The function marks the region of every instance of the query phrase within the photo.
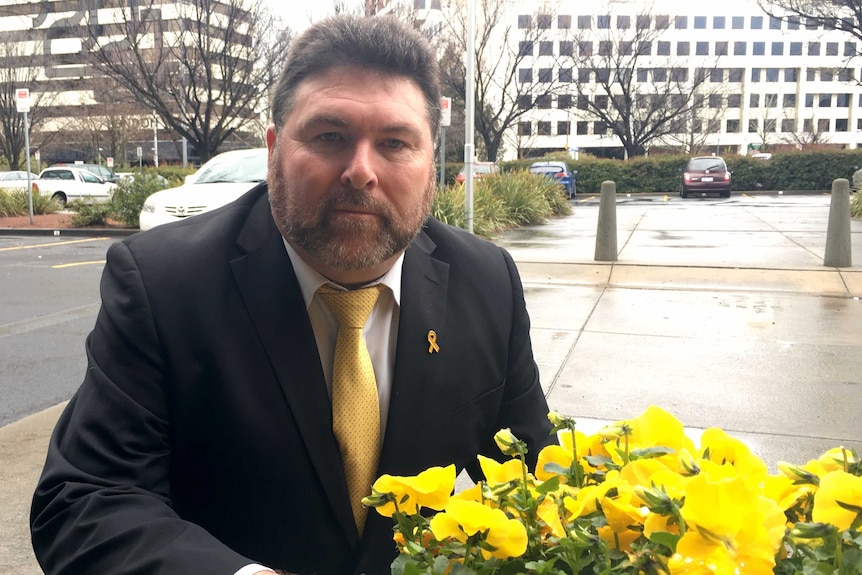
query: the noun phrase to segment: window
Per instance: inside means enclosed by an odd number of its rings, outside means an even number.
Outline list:
[[[536,97],[535,101],[536,105],[536,108],[543,109],[550,109],[551,107],[552,99],[551,95],[545,94]]]
[[[766,82],[778,82],[779,76],[779,68],[766,68]]]
[[[523,84],[528,83],[532,83],[532,68],[520,68],[518,71],[519,83]]]
[[[588,135],[588,129],[589,123],[585,121],[578,121],[576,125],[576,133],[579,135]]]
[[[724,16],[712,16],[712,30],[724,30],[725,21]]]
[[[541,136],[551,136],[551,122],[547,121],[538,121],[537,124],[537,134]]]
[[[765,55],[765,42],[753,42],[753,47],[752,54],[756,56],[761,56]]]
[[[574,56],[574,41],[559,41],[559,52],[560,56]]]
[[[718,41],[715,45],[715,56],[724,56],[728,55],[728,41]]]
[[[733,16],[731,22],[732,29],[743,29],[744,27],[744,17],[740,16]]]
[[[540,29],[551,29],[552,26],[553,16],[548,14],[538,14],[537,17],[537,27]]]
[[[572,107],[573,99],[572,95],[566,94],[558,96],[558,109],[569,109]]]
[[[596,71],[596,83],[602,83],[607,84],[610,80],[610,68],[597,68]]]
[[[820,94],[818,97],[818,107],[824,108],[831,107],[832,98],[832,94]]]
[[[562,83],[571,83],[573,80],[573,72],[572,68],[561,68],[559,71],[559,81]]]
[[[532,41],[519,41],[519,56],[523,57],[526,56],[533,56],[534,45]]]
[[[826,42],[826,56],[838,56],[838,42]]]
[[[518,15],[518,29],[530,29],[532,26],[532,19],[530,15]],[[423,3],[423,9],[424,7],[424,1]]]
[[[593,133],[596,135],[605,135],[608,130],[606,123],[603,121],[595,121],[593,124]]]
[[[757,133],[759,130],[759,121],[756,119],[749,119],[748,128],[748,132],[751,133]]]
[[[570,121],[557,121],[557,135],[570,135]]]
[[[853,57],[857,55],[856,43],[852,42],[845,42],[844,47],[844,57]]]
[[[703,124],[702,119],[696,118],[692,120],[691,127],[692,133],[698,134],[703,132]]]
[[[710,94],[708,98],[708,104],[709,108],[721,108],[723,104],[723,96],[720,94]]]
[[[728,108],[741,108],[741,101],[742,97],[741,94],[732,94],[728,96],[727,102]]]
[[[796,94],[783,94],[783,108],[795,108],[797,103],[797,99]]]
[[[789,46],[789,55],[794,56],[802,55],[802,42],[791,42]]]
[[[814,99],[814,95],[812,94],[806,94],[805,97],[805,107],[809,108],[813,107]]]
[[[751,94],[750,97],[749,107],[752,108],[759,108],[760,104],[760,98],[759,94]]]
[[[587,15],[579,15],[577,18],[577,24],[579,29],[591,29],[591,16]]]
[[[649,40],[639,41],[638,48],[638,55],[651,55],[652,51],[652,42]]]
[[[674,82],[688,82],[688,68],[676,67],[671,68],[671,80]]]
[[[841,107],[845,108],[849,107],[851,96],[848,92],[843,94],[836,94],[836,107],[842,108]]]
[[[645,68],[638,68],[636,71],[637,82],[643,83],[648,81],[648,74],[649,70]]]
[[[796,119],[788,119],[786,118],[781,120],[781,131],[785,133],[792,133],[796,132]]]
[[[707,128],[708,132],[713,133],[719,133],[721,128],[721,124],[720,120],[716,119],[710,119],[707,123]]]
[[[764,94],[764,107],[769,108],[776,108],[778,100],[778,94]]]
[[[846,82],[853,81],[854,77],[854,73],[852,69],[844,68],[838,70],[837,79],[842,82]]]
[[[629,29],[631,26],[631,17],[628,15],[618,15],[616,21],[616,25],[617,29]]]
[[[669,15],[656,15],[655,18],[655,28],[658,30],[665,30],[669,28],[670,19]],[[647,15],[643,16],[648,19],[650,17]],[[639,15],[638,20],[640,21],[641,17]],[[648,28],[648,22],[647,25]]]
[[[613,55],[613,41],[599,41],[599,56],[605,56],[605,57]]]
[[[751,81],[754,82],[760,82],[761,80],[761,69],[759,68],[752,68],[751,73]]]
[[[611,20],[610,15],[598,15],[596,18],[596,25],[598,29],[610,29],[610,22]]]
[[[553,56],[553,41],[541,41],[539,44],[539,56]]]
[[[830,120],[828,119],[822,119],[818,120],[818,131],[821,132],[826,132],[830,131]]]
[[[794,15],[792,16],[788,16],[787,21],[787,30],[799,30],[800,26],[800,20],[799,16]]]
[[[769,20],[769,28],[775,30],[780,30],[781,28],[781,19],[770,15]]]
[[[657,55],[662,56],[670,56],[671,44],[669,41],[659,41],[657,44]]]
[[[720,83],[724,81],[724,68],[715,68],[710,71],[710,82],[715,83]]]
[[[425,0],[414,0],[414,9],[421,10],[425,8]]]
[[[609,99],[607,95],[596,95],[594,101],[594,105],[596,109],[604,110],[608,108]]]
[[[808,30],[816,30],[820,27],[819,26],[817,19],[812,17],[807,17],[805,23],[805,29]]]
[[[700,41],[696,43],[696,55],[709,55],[709,42],[704,42]]]
[[[808,49],[808,56],[819,56],[821,51],[821,47],[820,42],[809,42]]]
[[[833,80],[836,72],[832,69],[821,69],[821,81],[826,82],[834,81]]]
[[[806,81],[811,82],[813,82],[816,78],[817,69],[809,68],[806,71]]]
[[[668,77],[667,68],[656,68],[652,70],[653,76],[653,82],[666,82]]]
[[[589,109],[589,103],[588,98],[587,96],[579,95],[577,99],[577,108],[583,110]]]
[[[774,119],[765,119],[764,122],[764,129],[763,127],[765,133],[776,132],[777,130],[777,121]]]
[[[527,95],[522,95],[518,97],[518,108],[523,110],[530,109],[532,104],[532,100],[531,96]]]
[[[706,29],[707,20],[706,16],[694,16],[694,29]]]
[[[751,29],[762,29],[763,27],[763,17],[761,16],[752,16],[750,21],[751,25]]]
[[[687,41],[681,41],[677,43],[677,47],[676,54],[679,56],[686,56],[690,55],[690,43]]]
[[[626,56],[631,56],[633,52],[633,41],[620,41],[619,54]]]
[[[776,56],[780,56],[784,54],[784,42],[772,42],[771,47],[771,55]]]
[[[803,122],[803,131],[809,133],[813,132],[813,124],[812,119],[805,119]]]
[[[648,30],[650,27],[650,23],[651,19],[650,15],[642,14],[636,16],[636,30]],[[658,20],[661,16],[656,16],[658,29]],[[668,17],[665,15],[666,22]]]
[[[736,83],[740,83],[743,81],[744,73],[744,68],[732,68],[728,70],[728,82]]]
[[[848,132],[848,120],[845,118],[839,118],[835,120],[835,132]]]
[[[579,56],[585,57],[592,56],[593,48],[593,43],[590,41],[579,41]]]
[[[578,82],[583,83],[591,83],[591,70],[582,68],[578,70]]]
[[[674,27],[677,29],[688,29],[688,16],[675,16],[674,21]]]
[[[542,83],[547,84],[553,82],[553,68],[540,68],[538,74],[538,83]]]
[[[726,133],[738,133],[740,130],[740,123],[738,119],[727,119],[726,122]]]
[[[735,41],[734,44],[734,55],[740,56],[741,55],[746,55],[746,42],[740,41]]]
[[[523,136],[528,136],[532,135],[532,123],[528,121],[522,121],[518,123],[518,135]]]
[[[559,15],[557,21],[557,25],[559,29],[571,29],[572,19],[571,15]]]

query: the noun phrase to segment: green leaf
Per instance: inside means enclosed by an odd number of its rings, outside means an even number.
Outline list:
[[[631,452],[631,460],[644,459],[648,459],[655,458],[674,453],[676,451],[671,448],[659,446],[637,449],[636,449]]]
[[[680,539],[679,535],[666,532],[653,532],[649,538],[653,542],[664,546],[670,549],[671,553],[675,553],[677,544]]]
[[[560,484],[560,479],[559,475],[555,475],[555,476],[547,480],[537,487],[537,491],[541,494],[545,495],[558,489]]]

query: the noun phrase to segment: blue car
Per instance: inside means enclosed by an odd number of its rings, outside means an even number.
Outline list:
[[[570,170],[565,162],[559,161],[539,161],[531,164],[529,168],[529,172],[535,174],[545,176],[553,179],[562,185],[568,198],[573,198],[576,193],[576,175],[577,171]]]

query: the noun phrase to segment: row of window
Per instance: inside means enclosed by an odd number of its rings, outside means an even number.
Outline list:
[[[557,121],[556,126],[556,135],[567,136],[572,134],[571,128],[574,123],[576,135],[606,135],[610,134],[610,129],[604,121],[578,121],[574,122],[566,121]],[[748,121],[748,133],[796,133],[798,124],[795,119],[786,118],[782,119],[752,119]],[[816,131],[820,133],[833,132],[849,132],[849,121],[843,117],[836,119],[816,119],[804,119],[802,132],[813,133],[816,124]],[[535,133],[532,121],[518,122],[518,136],[552,136],[553,123],[549,121],[541,121],[535,122]],[[717,133],[721,131],[722,120],[713,119],[708,121],[696,120],[691,125],[691,133],[704,133],[704,127],[707,133]],[[726,119],[724,123],[724,133],[741,133],[741,122],[737,119]],[[862,130],[862,118],[857,123],[857,130]]]
[[[803,21],[797,16],[789,16],[785,19],[760,16],[717,16],[678,16],[641,14],[633,17],[629,15],[618,15],[614,17],[607,15],[579,15],[574,18],[570,15],[557,15],[556,19],[557,29],[572,29],[574,22],[578,29],[611,29],[613,22],[615,29],[629,29],[633,26],[639,30],[655,29],[660,30],[670,29],[672,21],[674,29],[713,29],[717,30],[732,29],[746,29],[746,20],[750,30],[763,30],[765,23],[771,30],[820,30],[853,29],[853,18],[807,18]],[[518,15],[518,28],[525,29],[551,29],[555,18],[553,15]],[[424,0],[414,0],[414,3],[422,3],[424,8]]]
[[[558,109],[589,109],[591,102],[594,108],[605,110],[609,107],[611,96],[605,95],[596,95],[591,100],[588,96],[563,94],[556,97]],[[837,94],[804,94],[804,105],[808,108],[816,107],[821,108],[849,108],[852,95],[847,92]],[[797,94],[749,94],[749,108],[777,108],[780,100],[783,108],[795,108],[797,104]],[[743,99],[742,94],[708,94],[710,95],[695,95],[695,107],[724,108],[741,108]],[[527,94],[518,98],[519,109],[527,109],[534,107],[540,109],[551,109],[553,100],[552,95],[540,95],[534,99]],[[652,99],[669,99],[672,108],[682,108],[685,102],[684,96],[676,94],[668,95],[639,95],[638,104],[643,108],[650,104]],[[858,106],[862,108],[862,95],[860,93]]]
[[[639,41],[636,47],[633,41],[622,40],[618,41],[608,40],[596,41],[585,40],[539,41],[525,40],[519,42],[519,55],[523,57],[536,56],[575,56],[575,47],[579,57],[590,57],[596,54],[600,56],[612,56],[616,54],[631,56],[636,53],[641,56],[653,55],[653,44],[656,56],[671,56],[673,43],[669,41]],[[739,56],[753,55],[758,56],[777,56],[800,56],[804,54],[810,56],[836,56],[853,57],[858,54],[857,42],[848,41],[843,43],[843,51],[839,42],[830,42],[810,41],[806,43],[799,41],[788,42],[780,41],[769,42],[759,41],[733,41],[732,46],[732,55]],[[693,54],[699,56],[725,56],[730,55],[731,42],[725,41],[710,42],[706,41],[677,41],[674,53],[678,56],[689,56]],[[536,55],[536,44],[538,44],[538,52]],[[558,50],[555,54],[555,43]]]
[[[636,68],[636,81],[641,83],[689,82],[689,69],[680,67],[668,68],[644,68]],[[694,79],[698,82],[708,81],[714,83],[743,83],[745,68],[695,68]],[[798,82],[799,68],[751,68],[750,80],[754,83]],[[806,73],[806,82],[825,81],[849,82],[855,80],[855,71],[847,68],[807,68]],[[554,83],[554,68],[538,68],[535,74],[533,68],[518,68],[518,82],[522,84],[543,83]],[[577,73],[577,83],[588,84],[594,81],[601,84],[610,84],[612,72],[611,68],[578,68]],[[558,68],[557,73],[557,81],[561,83],[571,83],[575,81],[574,68]],[[628,70],[614,70],[614,82],[627,79]]]

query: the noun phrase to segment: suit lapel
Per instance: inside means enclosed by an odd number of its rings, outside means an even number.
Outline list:
[[[265,348],[320,481],[326,492],[336,515],[352,545],[359,543],[344,481],[340,454],[332,431],[331,406],[313,334],[301,292],[280,234],[272,221],[266,194],[254,206],[237,242],[245,253],[231,261],[233,274],[248,311]]]

